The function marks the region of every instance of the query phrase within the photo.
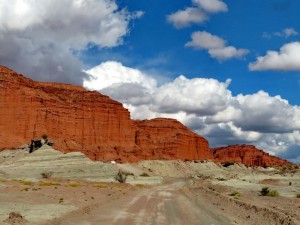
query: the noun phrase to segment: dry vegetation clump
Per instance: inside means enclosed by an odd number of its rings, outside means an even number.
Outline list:
[[[52,182],[48,182],[42,181],[38,183],[38,186],[60,186],[60,184]]]
[[[241,195],[239,192],[235,191],[230,194],[228,195],[234,197],[236,199],[238,199]]]
[[[142,177],[149,177],[151,176],[147,173],[143,172],[143,173],[139,175]]]
[[[82,186],[78,183],[70,183],[65,186],[73,187],[77,187]]]
[[[64,202],[64,199],[62,198],[60,198],[59,201],[60,204]]]
[[[50,179],[48,178],[52,177],[53,173],[52,171],[46,171],[42,173],[41,172],[41,176],[46,179]]]
[[[115,177],[113,178],[120,183],[125,183],[128,175],[129,174],[123,171],[119,170]]]
[[[263,196],[277,197],[279,196],[279,192],[276,190],[270,190],[269,187],[263,187],[260,192],[260,195]]]
[[[22,180],[19,182],[24,185],[32,186],[34,184],[30,181]]]

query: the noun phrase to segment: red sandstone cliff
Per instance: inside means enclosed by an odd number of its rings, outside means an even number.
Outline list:
[[[255,146],[251,145],[234,145],[230,146],[211,149],[214,155],[214,161],[219,162],[225,162],[242,163],[249,166],[261,166],[280,165],[289,164],[289,162],[280,158],[273,156],[272,156],[265,152],[256,148]]]
[[[24,77],[5,67],[0,67],[0,149],[18,148],[25,143],[29,143],[32,138],[46,134],[54,140],[55,148],[64,152],[79,151],[84,153],[94,160],[99,160],[103,161],[116,160],[124,162],[134,162],[144,159],[187,159],[191,160],[202,159],[212,159],[212,154],[205,139],[197,135],[175,120],[165,119],[158,119],[147,121],[131,121],[129,112],[119,103],[97,92],[88,91],[81,87],[64,84],[36,82]]]
[[[150,159],[154,157],[151,155],[157,155],[161,159],[165,159],[169,160],[174,159],[186,159],[190,160],[197,159],[212,159],[212,155],[210,151],[208,151],[208,141],[196,134],[190,131],[178,121],[173,119],[152,119],[154,120],[135,121],[136,126],[137,128],[135,136],[135,143],[142,148],[143,153],[142,158],[145,159]]]

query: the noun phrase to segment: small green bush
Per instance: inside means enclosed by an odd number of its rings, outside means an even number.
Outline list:
[[[239,192],[235,191],[230,194],[228,195],[234,197],[236,199],[238,199],[241,195]]]
[[[53,174],[54,173],[50,171],[46,171],[42,173],[41,172],[41,176],[46,179],[50,178]]]
[[[296,196],[296,198],[300,198],[300,193],[297,193]]]
[[[270,190],[269,187],[263,187],[260,192],[261,197],[262,196],[266,196],[275,197],[279,196],[279,192],[276,190]]]
[[[260,192],[260,195],[263,196],[267,196],[270,190],[269,191],[269,187],[263,187]]]
[[[119,170],[115,177],[113,178],[120,183],[125,183],[128,175],[126,172]]]
[[[279,196],[279,192],[276,190],[270,190],[268,194],[267,195],[267,196],[274,197],[278,197]]]
[[[147,173],[143,172],[143,173],[139,175],[142,177],[149,177],[151,176]]]

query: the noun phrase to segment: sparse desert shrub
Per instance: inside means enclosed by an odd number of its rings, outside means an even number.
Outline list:
[[[63,203],[64,199],[62,198],[60,198],[59,201],[59,203]]]
[[[143,172],[143,173],[139,175],[142,177],[149,177],[151,176],[147,173]]]
[[[66,186],[73,187],[79,187],[81,185],[77,183],[70,183]]]
[[[239,192],[235,191],[230,194],[228,195],[234,197],[236,199],[238,199],[241,195]]]
[[[24,180],[21,180],[20,183],[24,185],[32,186],[34,184],[32,182]]]
[[[269,191],[269,187],[263,187],[260,192],[260,195],[263,196],[267,196],[267,194],[268,194],[270,190]]]
[[[268,194],[267,195],[267,196],[274,197],[278,197],[279,196],[279,192],[276,190],[270,190]]]
[[[269,187],[263,187],[260,192],[261,197],[262,196],[266,196],[275,197],[279,196],[279,194],[277,190],[270,190]]]
[[[61,184],[50,182],[46,182],[42,181],[37,184],[40,186],[58,186]]]
[[[296,198],[300,198],[300,193],[297,193],[296,196]]]
[[[50,171],[46,171],[42,173],[41,172],[41,176],[46,179],[50,178],[53,174],[54,173]]]
[[[128,175],[127,174],[126,172],[119,170],[115,177],[113,178],[120,183],[125,183]]]

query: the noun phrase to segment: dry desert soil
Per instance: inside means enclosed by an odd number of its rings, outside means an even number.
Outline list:
[[[278,224],[289,225],[300,224],[300,198],[295,197],[300,193],[300,171],[296,166],[271,168],[248,168],[242,165],[235,164],[227,167],[208,161],[143,161],[132,164],[121,164],[94,162],[81,153],[72,153],[64,154],[48,146],[44,146],[31,154],[24,150],[8,150],[0,152],[0,224],[57,225],[118,225],[180,225],[184,224],[195,225],[274,225]],[[113,179],[119,170],[129,173],[126,183],[121,184]],[[260,190],[264,187],[278,191],[279,197],[260,196]],[[10,212],[19,212],[23,218],[9,218]]]

